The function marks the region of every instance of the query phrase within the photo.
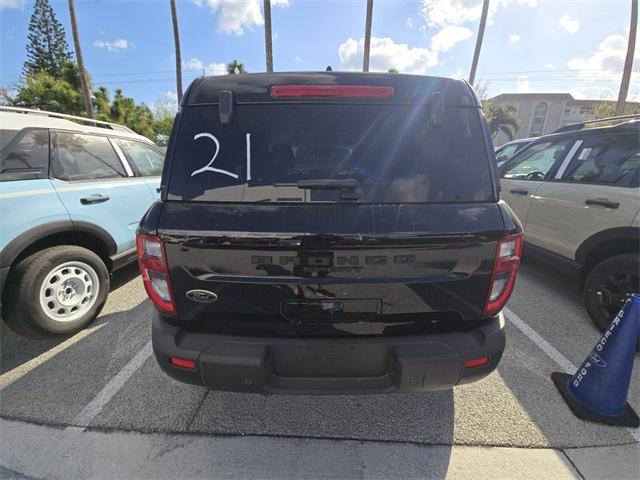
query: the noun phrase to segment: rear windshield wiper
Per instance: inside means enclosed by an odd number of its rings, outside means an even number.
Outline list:
[[[301,180],[297,182],[297,187],[303,189],[328,189],[332,190],[357,189],[360,185],[356,179],[315,179],[313,180]]]
[[[355,179],[315,179],[313,180],[302,180],[297,182],[297,187],[303,189],[334,190],[341,190],[340,199],[345,200],[358,200],[360,195],[359,195],[361,188],[360,183]]]

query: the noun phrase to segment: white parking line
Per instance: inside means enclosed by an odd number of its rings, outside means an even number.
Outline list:
[[[505,307],[504,312],[511,323],[515,326],[533,342],[549,357],[553,360],[567,373],[573,375],[578,368],[556,349],[512,311]]]
[[[573,375],[578,368],[527,324],[521,318],[508,308],[505,308],[503,311],[508,320],[534,343],[550,358],[562,369],[568,374]],[[640,442],[640,430],[633,428],[626,428],[627,432],[638,442]]]
[[[152,345],[150,340],[143,347],[105,386],[83,409],[70,423],[70,427],[87,427],[96,416],[101,412],[104,407],[123,386],[130,377],[142,366],[152,353]]]

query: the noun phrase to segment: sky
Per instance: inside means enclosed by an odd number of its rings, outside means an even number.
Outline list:
[[[580,99],[616,99],[627,46],[631,0],[491,0],[488,21],[476,79],[485,86],[489,95],[518,92],[567,92]],[[176,108],[175,57],[169,0],[76,0],[76,10],[86,67],[95,86],[104,85],[111,91],[120,87],[125,94],[149,105]],[[385,71],[393,67],[401,72],[468,78],[483,0],[374,0],[370,70]],[[362,63],[366,0],[271,0],[274,62],[274,71],[323,71],[329,64],[335,70],[360,70]],[[180,29],[184,87],[198,76],[224,74],[224,64],[236,59],[243,63],[249,72],[265,71],[262,0],[177,0]],[[19,83],[33,2],[25,0],[0,0],[0,86],[12,89]],[[51,4],[66,30],[69,46],[73,49],[67,0],[52,0]],[[634,69],[628,99],[640,101],[640,38],[635,53]]]

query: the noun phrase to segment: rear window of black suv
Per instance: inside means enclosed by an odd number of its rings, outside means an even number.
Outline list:
[[[236,104],[232,125],[221,125],[217,105],[186,106],[182,111],[166,199],[214,202],[296,202],[423,203],[476,202],[492,201],[493,196],[491,174],[479,109],[471,106],[446,106],[443,125],[429,126],[425,106],[417,105],[341,101],[285,103]]]

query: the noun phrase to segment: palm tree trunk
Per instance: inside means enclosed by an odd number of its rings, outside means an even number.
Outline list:
[[[372,14],[373,4],[373,0],[367,0],[366,22],[365,27],[364,47],[363,68],[364,73],[369,71],[370,44],[371,36]]]
[[[176,4],[175,0],[170,0],[172,19],[173,32],[174,36],[176,69],[176,84],[178,105],[181,103],[183,93],[182,80],[182,72],[181,51],[180,44],[179,25],[178,21]]]
[[[623,72],[615,114],[617,116],[623,115],[631,77],[636,40],[638,17],[638,0],[632,0],[631,11],[631,21],[628,41],[628,45]]]
[[[469,77],[469,82],[472,86],[475,80],[476,72],[483,39],[487,17],[488,10],[489,4],[489,0],[483,0],[483,4],[481,16],[477,38],[474,53],[471,69]]]
[[[89,118],[93,118],[93,111],[90,92],[83,60],[75,11],[74,0],[68,0],[69,11],[75,50],[79,71],[80,80],[86,114]]]
[[[266,65],[267,72],[273,72],[273,63],[272,40],[272,34],[271,11],[271,4],[270,0],[264,0],[264,6],[265,27],[264,25],[265,43]]]

